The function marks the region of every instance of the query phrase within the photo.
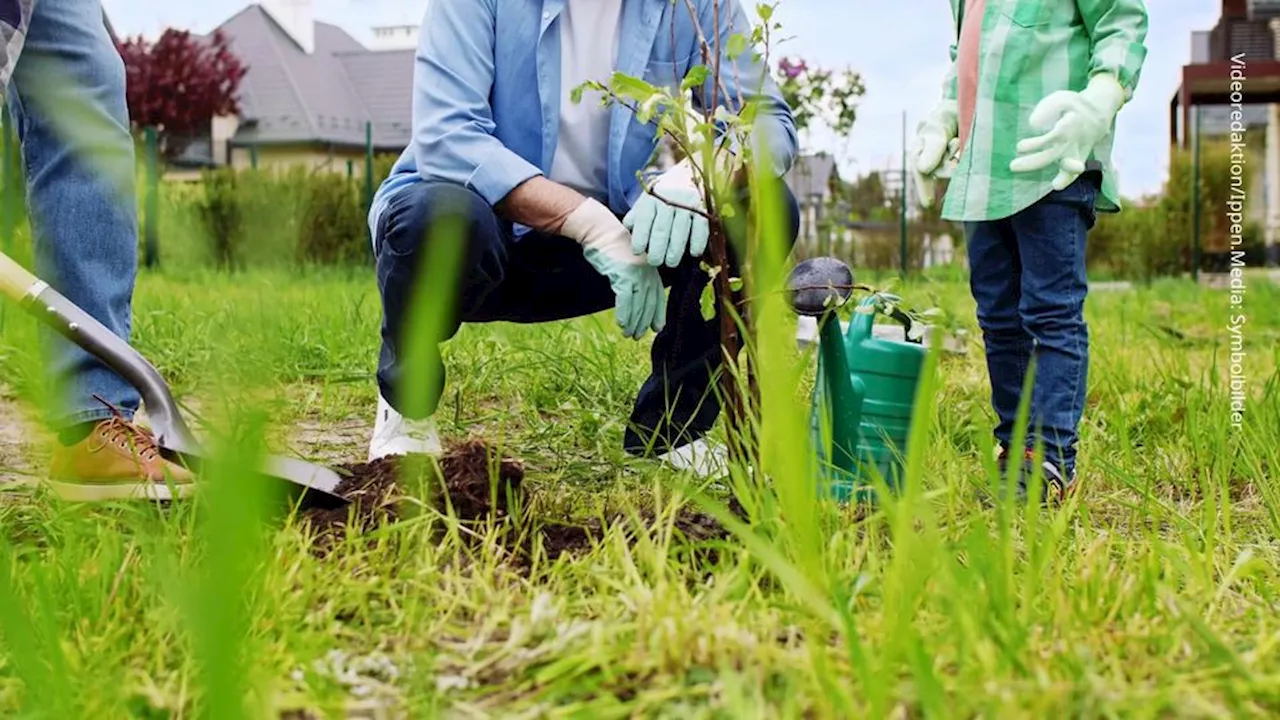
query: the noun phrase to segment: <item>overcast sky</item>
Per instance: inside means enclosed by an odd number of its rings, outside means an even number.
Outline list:
[[[950,21],[947,0],[780,0],[779,17],[791,39],[777,50],[832,69],[850,67],[862,73],[867,89],[853,136],[837,149],[831,137],[814,137],[811,144],[840,150],[850,173],[856,174],[900,164],[902,113],[906,110],[911,128],[937,99],[946,64]],[[1116,155],[1123,194],[1133,196],[1158,191],[1166,174],[1168,155],[1168,104],[1178,85],[1181,66],[1190,60],[1190,31],[1211,29],[1220,6],[1219,0],[1146,0],[1151,16],[1147,63],[1135,100],[1120,114]],[[110,17],[120,34],[155,34],[168,25],[206,32],[246,5],[242,0],[103,0]],[[425,4],[424,0],[314,0],[318,18],[342,26],[363,41],[372,25],[419,21]]]

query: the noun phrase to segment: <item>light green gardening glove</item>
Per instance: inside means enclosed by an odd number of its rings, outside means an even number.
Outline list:
[[[637,254],[646,255],[650,266],[678,267],[686,256],[701,257],[707,247],[709,239],[709,225],[707,217],[684,208],[703,208],[702,194],[697,188],[691,164],[685,160],[665,172],[654,185],[652,193],[644,192],[623,220],[624,226],[631,231],[632,249]],[[664,199],[685,207],[677,207],[667,203]]]
[[[1023,140],[1017,146],[1018,156],[1009,164],[1012,172],[1034,172],[1057,163],[1059,171],[1053,182],[1054,190],[1064,190],[1084,172],[1086,165],[1095,148],[1110,132],[1116,116],[1125,101],[1125,91],[1112,75],[1098,74],[1093,76],[1085,89],[1079,92],[1061,91],[1049,95],[1036,106],[1029,118],[1032,127],[1045,133],[1040,136]]]
[[[631,236],[612,211],[594,199],[588,199],[567,217],[559,234],[577,241],[583,248],[585,257],[594,269],[609,280],[616,297],[616,315],[618,323],[627,337],[639,339],[649,330],[660,331],[665,324],[666,300],[662,279],[657,269],[647,264],[644,257],[632,252]]]
[[[923,207],[929,208],[934,200],[936,179],[949,177],[954,167],[958,143],[958,105],[957,101],[943,100],[918,127],[916,138],[910,157],[919,200]]]

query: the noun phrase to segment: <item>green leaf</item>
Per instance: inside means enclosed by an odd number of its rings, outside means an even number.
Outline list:
[[[702,291],[700,298],[700,305],[702,318],[707,321],[712,320],[715,316],[715,300],[714,283],[708,282]]]
[[[576,105],[581,102],[585,89],[585,85],[579,85],[571,89],[571,94],[570,98],[572,103]]]
[[[737,292],[741,291],[744,285],[743,280],[740,278],[734,277],[729,279],[729,284],[730,288],[733,292]]]
[[[699,64],[690,68],[681,85],[682,90],[689,90],[696,87],[700,87],[705,84],[710,73],[710,69],[705,65]]]
[[[748,39],[745,35],[738,33],[733,33],[728,40],[726,48],[726,52],[729,59],[735,59],[742,55],[748,48]]]
[[[621,97],[639,102],[646,102],[660,92],[657,87],[638,78],[633,77],[620,72],[614,72],[611,77],[610,85],[615,93]]]
[[[766,23],[767,23],[773,18],[774,8],[772,5],[762,3],[757,5],[757,13],[760,19]]]

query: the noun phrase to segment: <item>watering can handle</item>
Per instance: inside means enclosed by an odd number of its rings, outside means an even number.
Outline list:
[[[905,327],[904,336],[907,341],[912,342],[921,342],[918,340],[912,340],[911,333],[913,326],[913,322],[908,314],[900,308],[895,306],[889,316],[902,323]]]
[[[850,325],[849,335],[855,342],[869,338],[873,335],[873,327],[876,313],[879,303],[875,296],[868,296],[859,303],[859,309]],[[905,326],[904,337],[910,342],[921,343],[919,339],[911,340],[911,331],[914,324],[909,315],[896,305],[888,315]]]

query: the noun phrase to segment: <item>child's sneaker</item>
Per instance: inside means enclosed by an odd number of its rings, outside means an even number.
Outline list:
[[[1043,460],[1040,465],[1041,473],[1041,505],[1059,505],[1066,501],[1078,488],[1077,476],[1074,469],[1068,478],[1064,476],[1060,468],[1048,460]],[[1035,468],[1035,452],[1028,448],[1024,453],[1014,488],[1014,494],[1017,501],[1022,504],[1027,501],[1031,481]],[[1002,447],[997,458],[1000,480],[1002,487],[1002,496],[1008,497],[1007,487],[1010,480],[1008,470],[1010,454],[1007,449]]]

